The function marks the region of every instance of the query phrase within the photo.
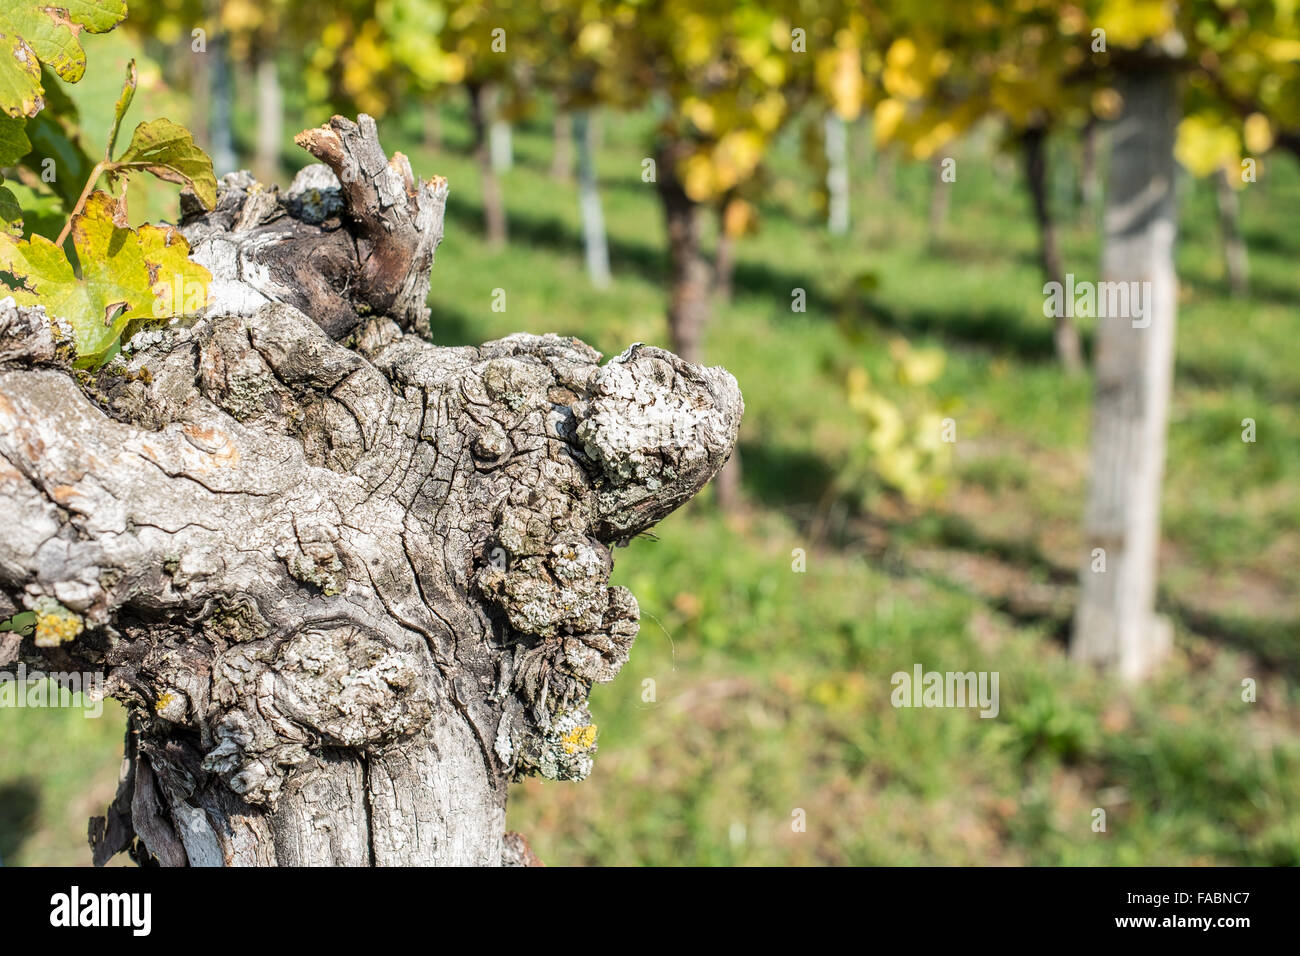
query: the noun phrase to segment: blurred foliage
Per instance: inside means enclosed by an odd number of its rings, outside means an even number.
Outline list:
[[[907,393],[894,400],[887,391],[873,384],[871,374],[862,366],[854,366],[847,375],[847,404],[861,418],[863,441],[854,447],[838,477],[843,488],[853,493],[862,507],[870,507],[878,484],[901,493],[908,502],[935,501],[945,488],[944,478],[951,461],[951,448],[956,439],[956,420],[944,417],[925,388],[940,377],[945,359],[943,351],[934,347],[917,349],[900,337],[892,338],[888,351],[897,385]]]

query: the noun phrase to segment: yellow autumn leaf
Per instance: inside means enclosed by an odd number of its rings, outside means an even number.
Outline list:
[[[713,166],[711,158],[703,152],[696,152],[686,157],[681,164],[680,173],[684,190],[690,198],[696,201],[705,201],[710,198],[717,192]]]
[[[940,377],[945,366],[946,356],[942,350],[935,348],[909,348],[897,359],[897,373],[899,381],[904,385],[921,386],[929,385]]]
[[[742,199],[734,199],[727,203],[723,216],[723,232],[730,237],[735,238],[755,232],[757,224],[757,210],[751,203]]]
[[[830,54],[825,84],[833,109],[845,121],[854,121],[861,112],[865,97],[866,83],[861,67],[861,56],[856,46],[842,45]]]
[[[1272,148],[1274,141],[1274,134],[1270,123],[1267,117],[1260,113],[1253,113],[1246,118],[1243,125],[1243,139],[1246,149],[1252,154],[1262,154],[1267,152]]]
[[[882,82],[887,92],[892,96],[912,100],[919,99],[924,95],[926,87],[925,81],[928,77],[928,69],[919,67],[916,43],[909,38],[900,38],[891,44],[886,54],[885,65],[882,75]]]
[[[1095,90],[1090,97],[1090,105],[1093,112],[1098,118],[1105,120],[1111,120],[1119,117],[1123,104],[1122,97],[1113,87]]]
[[[712,105],[698,98],[692,97],[683,102],[682,111],[686,118],[702,133],[709,134],[715,130],[715,111]]]
[[[778,90],[770,90],[752,107],[752,116],[758,127],[766,133],[773,133],[778,129],[785,118],[787,104],[784,96]]]
[[[1162,36],[1174,26],[1174,12],[1171,0],[1106,0],[1096,18],[1094,26],[1105,30],[1107,44],[1128,47],[1137,47],[1147,40]]]
[[[906,112],[906,107],[899,99],[887,98],[880,101],[874,110],[873,137],[877,146],[890,142],[897,132]]]
[[[1194,114],[1183,119],[1179,124],[1174,152],[1179,163],[1196,177],[1208,176],[1219,169],[1236,167],[1240,158],[1240,142],[1236,130],[1219,118],[1203,114]]]
[[[1300,61],[1300,40],[1276,38],[1269,41],[1265,47],[1267,55],[1273,60],[1286,61]]]
[[[581,53],[587,56],[595,56],[604,52],[609,47],[612,40],[613,32],[609,24],[602,21],[593,21],[584,25],[578,36],[576,46]]]

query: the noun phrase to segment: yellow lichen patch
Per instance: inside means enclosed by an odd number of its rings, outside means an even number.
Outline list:
[[[44,607],[36,609],[36,625],[34,642],[37,647],[56,647],[77,637],[85,627],[81,617],[56,603],[52,603]]]
[[[597,734],[597,727],[593,723],[585,726],[576,727],[563,734],[561,741],[565,753],[570,754],[591,748],[595,742]]]
[[[160,695],[154,706],[155,713],[160,714],[176,699],[175,695],[168,691]]]

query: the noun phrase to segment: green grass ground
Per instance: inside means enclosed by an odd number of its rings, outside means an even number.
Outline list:
[[[832,240],[812,211],[809,180],[792,141],[775,156],[758,235],[740,242],[735,301],[718,309],[706,353],[738,376],[749,409],[742,432],[746,508],[724,518],[708,492],[617,556],[616,579],[638,594],[643,630],[623,674],[591,695],[602,747],[591,779],[578,785],[529,780],[513,788],[509,819],[547,863],[1300,864],[1300,489],[1300,232],[1300,169],[1280,156],[1242,198],[1254,288],[1249,300],[1228,298],[1209,188],[1184,183],[1178,354],[1165,496],[1160,605],[1176,624],[1176,653],[1155,681],[1126,693],[1072,665],[1064,655],[1085,478],[1090,380],[1065,378],[1053,362],[1026,200],[1015,163],[976,142],[960,145],[949,220],[937,252],[925,237],[928,169],[905,164],[878,176],[868,156],[854,167],[853,235]],[[645,120],[608,116],[598,162],[616,282],[608,291],[590,289],[583,270],[575,188],[549,179],[549,123],[540,115],[515,129],[516,167],[504,176],[512,243],[496,253],[482,243],[477,175],[464,149],[469,134],[457,102],[445,110],[443,151],[424,149],[416,118],[381,121],[384,143],[409,153],[418,172],[446,174],[452,187],[445,241],[439,249],[431,298],[439,343],[468,345],[518,330],[578,334],[609,356],[636,340],[665,345],[663,229],[652,185],[640,182]],[[959,424],[953,476],[938,503],[910,509],[884,498],[867,511],[839,505],[825,491],[863,431],[844,403],[840,369],[846,360],[883,369],[885,338],[894,334],[948,351],[947,370],[933,388]],[[89,722],[77,712],[23,711],[0,718],[0,854],[8,864],[86,862],[85,817],[111,797],[120,743],[120,712]],[[919,662],[928,669],[1000,672],[1001,714],[987,721],[967,710],[894,709],[889,675]],[[1074,206],[1067,179],[1070,144],[1057,144],[1066,268],[1095,279],[1095,211]],[[878,278],[859,344],[848,342],[835,323],[846,286],[863,271]],[[808,312],[789,311],[792,288],[808,290]],[[1239,440],[1244,417],[1259,423],[1256,444]],[[1258,701],[1242,702],[1242,679],[1258,681]],[[496,288],[507,290],[507,311],[491,311]],[[806,572],[791,570],[796,548],[807,552]],[[1094,832],[1095,808],[1106,810],[1106,831]],[[286,164],[305,160],[286,142]]]

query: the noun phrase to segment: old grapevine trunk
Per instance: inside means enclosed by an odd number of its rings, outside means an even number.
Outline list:
[[[1120,85],[1125,107],[1112,136],[1112,152],[1105,201],[1105,241],[1102,266],[1104,280],[1130,284],[1129,309],[1098,318],[1090,487],[1084,523],[1086,553],[1082,561],[1080,601],[1071,651],[1076,658],[1096,663],[1128,681],[1148,675],[1168,646],[1168,629],[1155,615],[1160,506],[1174,352],[1177,286],[1173,254],[1176,231],[1174,139],[1179,116],[1176,78],[1172,71],[1155,67],[1125,75]]]
[[[709,316],[711,275],[709,265],[702,252],[700,237],[700,204],[688,195],[677,171],[677,165],[687,147],[683,141],[670,141],[662,145],[656,155],[657,187],[664,214],[670,266],[670,298],[668,312],[668,324],[674,350],[689,361],[700,361],[703,335]]]
[[[656,161],[658,171],[657,186],[664,214],[670,266],[670,298],[668,310],[668,326],[674,350],[689,362],[698,363],[703,360],[703,338],[712,308],[711,298],[713,274],[701,248],[701,203],[689,196],[676,169],[689,144],[681,140],[669,140],[660,145]],[[738,450],[719,475],[716,484],[719,505],[725,511],[733,511],[738,503],[740,479]]]
[[[38,614],[33,636],[0,635],[0,664],[19,659],[49,671],[100,671],[131,715],[119,795],[90,829],[96,863],[122,850],[165,865],[495,864],[527,861],[526,845],[503,829],[507,783],[523,774],[578,780],[590,770],[597,735],[586,702],[591,683],[611,680],[627,657],[639,620],[634,596],[609,584],[613,547],[687,501],[728,458],[743,408],[734,379],[721,369],[703,369],[660,349],[636,346],[607,363],[577,339],[520,334],[473,349],[429,344],[429,267],[441,235],[446,181],[416,181],[404,156],[385,157],[368,116],[355,124],[338,117],[298,141],[325,163],[305,169],[286,193],[261,187],[245,174],[226,176],[216,211],[189,210],[182,226],[196,258],[213,271],[212,302],[200,318],[136,336],[113,367],[91,374],[71,372],[65,326],[42,311],[0,304],[0,619],[29,608]]]
[[[1240,225],[1240,205],[1237,193],[1230,180],[1228,171],[1221,167],[1214,176],[1219,221],[1226,273],[1231,294],[1236,297],[1245,297],[1249,292],[1249,275],[1247,246]]]
[[[1039,237],[1039,260],[1046,282],[1055,282],[1063,287],[1066,280],[1057,238],[1056,223],[1051,211],[1047,167],[1047,129],[1043,126],[1030,126],[1021,134],[1026,176]],[[1070,373],[1082,371],[1083,366],[1082,348],[1078,330],[1066,309],[1055,320],[1053,334],[1057,358]]]
[[[471,125],[473,133],[473,150],[481,185],[484,210],[485,238],[490,245],[500,248],[506,243],[508,230],[505,206],[497,165],[493,160],[492,137],[497,98],[496,92],[491,86],[480,83],[470,83],[467,87]]]

